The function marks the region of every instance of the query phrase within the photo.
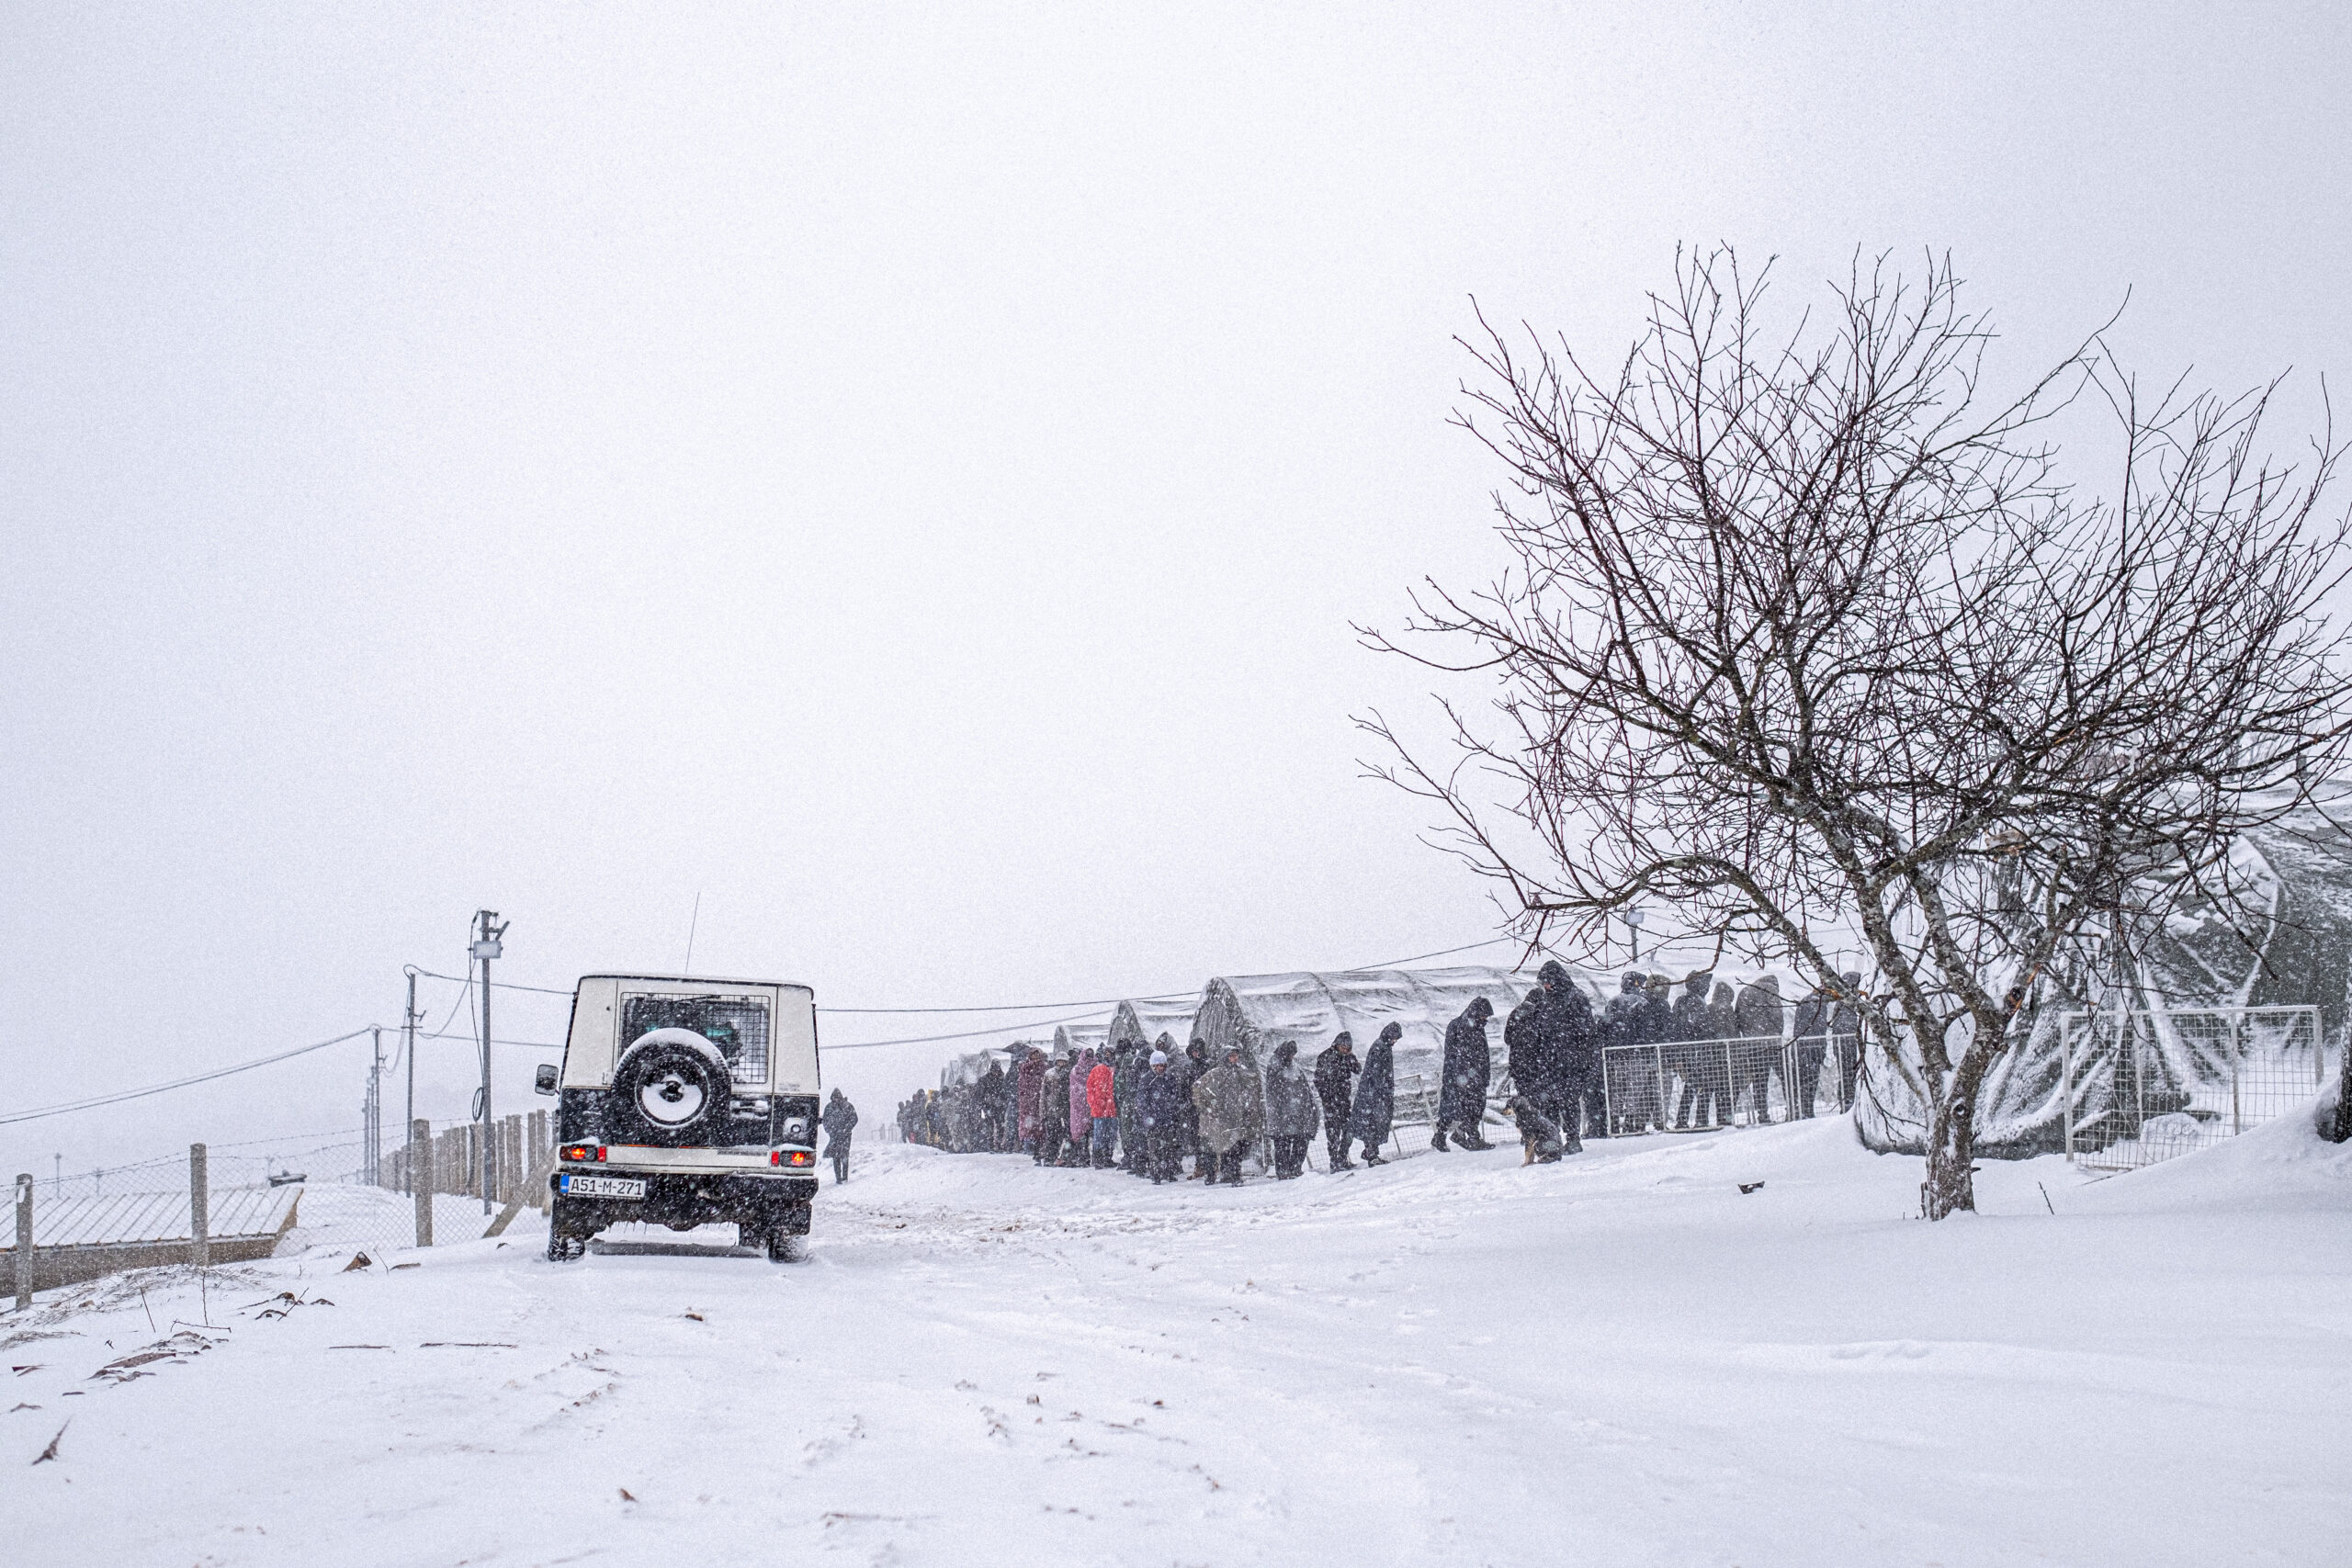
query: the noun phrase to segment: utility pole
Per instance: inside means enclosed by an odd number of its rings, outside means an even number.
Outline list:
[[[380,1045],[380,1026],[371,1026],[371,1063],[365,1124],[367,1140],[367,1179],[369,1185],[380,1185],[381,1172],[381,1077],[383,1065]]]
[[[507,925],[497,922],[497,912],[484,909],[477,911],[475,935],[469,951],[481,966],[481,1077],[478,1109],[480,1137],[480,1185],[483,1214],[492,1213],[496,1158],[492,1097],[492,961],[503,955],[502,938]]]
[[[411,965],[406,967],[408,994],[403,1023],[407,1068],[406,1111],[402,1126],[413,1130],[415,1122],[414,1107],[416,1027],[418,1017],[415,1005],[416,969]],[[404,1190],[413,1192],[416,1179],[413,1156],[403,1164]]]

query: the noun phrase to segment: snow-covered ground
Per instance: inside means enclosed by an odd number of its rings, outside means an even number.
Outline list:
[[[1985,1168],[1982,1215],[1932,1226],[1914,1220],[1918,1162],[1868,1155],[1839,1122],[1611,1144],[1555,1167],[1521,1168],[1518,1151],[1421,1156],[1377,1171],[1214,1190],[895,1146],[863,1148],[854,1180],[826,1191],[808,1262],[640,1249],[549,1266],[538,1230],[387,1257],[348,1274],[336,1225],[372,1235],[374,1193],[306,1197],[302,1257],[216,1272],[207,1296],[180,1270],[55,1293],[14,1328],[0,1461],[8,1562],[48,1564],[769,1564],[828,1556],[879,1563],[1391,1564],[2195,1564],[2328,1561],[2352,1481],[2352,1154],[2317,1143],[2300,1115],[2169,1166],[2091,1184],[2056,1160]],[[92,1376],[175,1333],[178,1354]]]

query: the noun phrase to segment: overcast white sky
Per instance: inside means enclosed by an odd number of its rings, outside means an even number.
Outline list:
[[[677,966],[698,889],[697,971],[808,981],[827,1005],[889,1007],[1117,996],[1269,968],[1341,967],[1479,940],[1495,925],[1482,887],[1414,840],[1423,809],[1359,774],[1351,711],[1410,706],[1427,682],[1356,647],[1350,620],[1395,621],[1413,580],[1490,572],[1487,463],[1451,428],[1470,299],[1613,355],[1682,243],[1729,240],[1809,294],[1857,248],[1951,249],[2020,368],[2063,348],[2133,291],[2117,345],[2150,373],[2237,384],[2352,367],[2342,7],[1674,6],[1047,7],[616,5],[9,6],[0,11],[0,1112],[172,1077],[399,1017],[403,962],[455,971],[477,906],[513,919],[502,977],[560,987],[585,969]],[[218,1087],[0,1131],[0,1174],[356,1124],[365,1048],[345,1047]],[[953,1045],[831,1056],[827,1072],[880,1116]],[[470,1044],[427,1043],[421,1113],[463,1114]],[[557,1039],[560,999],[503,1001],[500,1033]],[[925,1020],[831,1018],[830,1042],[926,1032]],[[530,1109],[532,1050],[503,1048],[502,1109]]]

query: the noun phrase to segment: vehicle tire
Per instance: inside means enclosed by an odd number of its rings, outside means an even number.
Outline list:
[[[790,1234],[779,1227],[767,1232],[764,1237],[764,1251],[769,1261],[779,1264],[805,1262],[808,1256],[807,1237],[803,1235]]]
[[[570,1206],[565,1200],[557,1197],[551,1206],[547,1258],[552,1262],[573,1262],[584,1257],[592,1232],[577,1225],[567,1212]]]
[[[617,1066],[606,1104],[607,1141],[668,1146],[692,1145],[726,1115],[732,1084],[723,1055],[707,1041],[681,1028],[650,1032],[628,1048]]]

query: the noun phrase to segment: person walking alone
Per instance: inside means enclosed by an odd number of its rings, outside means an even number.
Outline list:
[[[1321,1104],[1331,1168],[1334,1171],[1355,1168],[1348,1157],[1354,1078],[1362,1071],[1362,1063],[1354,1057],[1351,1032],[1341,1030],[1317,1059],[1312,1077]]]
[[[820,1118],[820,1122],[830,1140],[826,1152],[834,1168],[837,1185],[846,1181],[850,1164],[852,1134],[858,1121],[858,1114],[853,1103],[836,1087]]]
[[[1401,1037],[1401,1026],[1393,1022],[1385,1026],[1368,1053],[1354,1092],[1350,1133],[1362,1145],[1366,1167],[1385,1164],[1378,1150],[1388,1139],[1394,1117],[1394,1045]]]
[[[1272,1145],[1273,1173],[1277,1179],[1295,1179],[1302,1173],[1308,1147],[1319,1125],[1316,1088],[1307,1072],[1296,1064],[1296,1043],[1285,1042],[1275,1049],[1264,1086],[1267,1133]]]
[[[1486,1032],[1494,1009],[1484,996],[1474,998],[1466,1010],[1449,1023],[1444,1039],[1437,1122],[1430,1144],[1435,1150],[1447,1150],[1449,1131],[1461,1148],[1474,1150],[1491,1147],[1480,1133],[1492,1071],[1490,1048]]]

